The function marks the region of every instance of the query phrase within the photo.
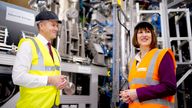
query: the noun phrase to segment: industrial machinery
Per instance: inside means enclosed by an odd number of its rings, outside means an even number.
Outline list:
[[[27,34],[31,33],[35,34],[37,32],[36,29],[34,21],[34,17],[36,14],[36,12],[31,10],[20,7],[15,5],[0,1],[0,14],[1,12],[0,19],[0,54],[1,58],[0,73],[0,106],[2,105],[11,99],[18,91],[18,86],[17,86],[13,84],[11,75],[12,71],[12,66],[14,62],[14,56],[16,53],[17,49],[17,45],[21,37],[23,37],[24,34],[29,33]]]
[[[55,41],[55,46],[59,51],[60,54],[62,58],[62,63],[61,68],[62,74],[68,76],[70,82],[73,82],[75,85],[75,94],[69,96],[65,93],[67,92],[62,91],[61,102],[61,106],[64,107],[77,107],[81,108],[90,107],[97,107],[98,105],[98,82],[101,76],[106,76],[107,69],[104,67],[97,66],[93,65],[90,62],[89,58],[85,57],[85,46],[84,42],[85,42],[83,31],[78,19],[78,5],[74,5],[79,1],[71,0],[66,2],[70,3],[69,4],[69,7],[65,10],[67,11],[65,15],[67,16],[67,21],[66,19],[62,19],[63,21],[60,31],[58,34],[58,38]],[[58,8],[59,4],[59,2],[54,0],[48,0],[50,1],[42,0],[30,0],[29,2],[30,6],[34,9],[33,16],[30,16],[33,23],[29,22],[25,24],[22,23],[24,22],[19,22],[18,28],[19,26],[23,26],[26,28],[20,28],[20,32],[18,33],[21,33],[20,37],[15,37],[17,40],[15,44],[17,44],[21,37],[25,38],[37,36],[35,35],[37,34],[35,25],[34,21],[34,17],[39,11],[48,10],[53,11],[58,14],[59,14]],[[15,93],[19,90],[17,89],[12,93],[8,93],[12,95],[2,103],[2,107],[4,108],[11,107],[15,107],[16,101],[19,97],[19,93]],[[1,65],[7,65],[12,67],[14,61],[14,55],[9,55],[5,54],[7,56],[2,56],[4,63],[1,63]],[[1,5],[5,8],[9,8],[13,5],[6,3],[2,2]],[[33,26],[30,24],[34,24],[33,28],[32,30],[27,28],[29,26]],[[28,12],[27,9],[22,11],[24,14]],[[99,47],[101,52],[101,46],[97,46]],[[16,12],[18,11],[20,12],[20,10],[16,10]],[[10,30],[10,33],[12,33],[12,30]],[[9,56],[13,57],[13,58],[9,59],[11,57]],[[8,12],[4,12],[5,14]],[[5,19],[5,23],[7,22]],[[20,14],[19,15],[16,16],[20,16]],[[13,25],[16,26],[18,25]],[[11,71],[10,74],[11,76]]]
[[[128,107],[125,104],[119,101],[119,90],[126,89],[128,88],[127,76],[128,72],[127,67],[127,63],[131,56],[135,55],[135,50],[131,44],[131,39],[133,35],[133,29],[136,23],[140,21],[150,21],[154,26],[158,35],[158,47],[163,48],[169,47],[174,51],[177,62],[177,84],[178,88],[177,95],[177,103],[176,107],[181,108],[191,108],[192,90],[189,83],[191,79],[192,48],[191,25],[191,7],[192,3],[188,0],[134,0],[136,1],[130,0],[29,0],[29,5],[33,10],[27,9],[0,1],[0,11],[2,14],[0,17],[0,77],[0,106],[4,108],[10,107],[14,107],[17,99],[19,95],[17,86],[13,85],[11,78],[11,72],[14,61],[14,55],[17,48],[18,41],[22,38],[34,37],[37,33],[34,21],[34,16],[40,11],[47,10],[54,11],[62,22],[58,33],[58,37],[54,42],[54,46],[58,49],[62,59],[61,68],[62,74],[68,76],[70,82],[73,82],[75,86],[75,93],[72,95],[67,95],[63,90],[61,96],[61,108],[115,108],[117,107],[122,108]],[[18,14],[13,14],[14,11]]]
[[[78,21],[79,16],[77,8],[77,3],[79,2],[75,0],[71,0],[69,1],[70,5],[69,7],[66,11],[67,20],[63,20],[63,23],[61,27],[61,31],[59,45],[59,52],[61,56],[61,58],[65,61],[77,62],[86,64],[90,64],[89,61],[89,59],[85,58],[85,52],[84,39],[83,30],[81,26]]]

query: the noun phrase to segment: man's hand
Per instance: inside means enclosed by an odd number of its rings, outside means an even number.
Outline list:
[[[52,85],[57,87],[57,89],[64,89],[66,86],[68,82],[65,76],[63,75],[59,75],[61,76],[49,76],[48,79],[48,84]]]

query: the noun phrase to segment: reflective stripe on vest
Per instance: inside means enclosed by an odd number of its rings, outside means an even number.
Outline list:
[[[128,82],[132,85],[133,84],[141,84],[150,85],[154,85],[159,84],[159,82],[155,80],[152,79],[154,68],[155,66],[154,65],[160,52],[160,50],[158,49],[152,59],[149,65],[147,72],[146,78],[145,79],[137,78],[133,78],[131,82]],[[132,67],[132,64],[131,65]]]
[[[32,65],[31,68],[32,71],[38,70],[41,71],[52,71],[56,70],[60,71],[60,66],[45,66],[44,63],[43,56],[41,52],[39,47],[36,42],[33,38],[28,38],[32,40],[35,45],[37,54],[38,54],[39,59],[38,60],[38,64],[36,65]],[[58,57],[58,54],[57,55]]]
[[[164,99],[154,99],[150,100],[142,102],[141,103],[147,104],[147,103],[160,104],[165,106],[169,106],[169,108],[174,108],[174,103],[172,103]],[[139,102],[138,99],[133,102]]]

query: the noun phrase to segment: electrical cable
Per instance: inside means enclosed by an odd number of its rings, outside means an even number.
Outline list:
[[[128,30],[126,26],[123,24],[122,23],[120,20],[119,11],[121,11],[125,17],[126,19],[126,17],[125,13],[121,10],[119,6],[118,7],[118,12],[117,10],[118,14],[117,12],[118,20],[121,26],[122,25],[124,27],[127,32],[128,36],[128,40],[129,46],[131,46],[130,35],[130,30]],[[129,47],[129,51],[131,52],[131,47]],[[128,58],[129,58],[131,53],[129,53]]]
[[[0,105],[1,104],[8,101],[11,97],[13,97],[14,94],[16,90],[17,86],[15,84],[14,87],[10,95],[6,98],[0,101]]]
[[[117,15],[118,20],[121,26],[122,25],[124,27],[127,32],[128,36],[128,42],[129,46],[132,46],[131,45],[130,36],[130,32],[124,24],[122,24],[122,22],[120,20],[120,10],[121,12],[125,17],[127,21],[128,21],[128,20],[125,14],[121,9],[120,6],[118,6]],[[122,75],[126,80],[125,82],[124,80],[124,82],[120,88],[121,91],[122,89],[126,83],[127,81],[127,77],[126,77]],[[129,52],[131,52],[131,47],[130,47],[129,48]],[[131,53],[129,53],[128,58],[129,58]]]

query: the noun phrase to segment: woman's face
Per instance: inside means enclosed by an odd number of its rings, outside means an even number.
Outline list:
[[[137,41],[140,46],[140,49],[142,47],[149,48],[150,48],[150,47],[152,40],[152,35],[151,31],[147,28],[145,29],[139,29],[137,33]]]

